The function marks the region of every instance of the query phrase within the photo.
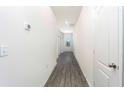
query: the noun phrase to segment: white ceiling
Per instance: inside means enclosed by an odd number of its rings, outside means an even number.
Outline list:
[[[51,7],[53,11],[54,12],[57,19],[58,24],[61,28],[65,23],[65,21],[67,21],[69,25],[74,25],[76,22],[80,14],[81,8],[83,7],[79,6],[53,6]]]

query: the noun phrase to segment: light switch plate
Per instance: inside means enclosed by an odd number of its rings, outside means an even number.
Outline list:
[[[8,56],[8,46],[4,45],[1,45],[0,48],[0,57],[7,56]]]

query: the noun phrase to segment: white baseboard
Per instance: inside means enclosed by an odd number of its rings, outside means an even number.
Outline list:
[[[90,87],[94,87],[94,86],[93,82],[90,82],[87,78],[85,72],[84,73],[83,69],[80,64],[74,52],[74,55],[82,71],[87,82],[89,86]]]
[[[57,62],[56,62],[48,76],[48,77],[45,82],[43,86],[41,84],[41,87],[44,87],[46,83],[51,75],[57,64]]]
[[[80,67],[83,73],[86,80],[89,86],[89,87],[93,87],[93,84],[87,79],[86,75],[83,71],[81,67]],[[80,66],[80,64],[78,65]]]
[[[88,81],[86,77],[85,77],[87,82],[89,86],[90,87],[94,87],[93,84],[90,83],[89,80]],[[85,75],[84,74],[84,76],[85,76]]]

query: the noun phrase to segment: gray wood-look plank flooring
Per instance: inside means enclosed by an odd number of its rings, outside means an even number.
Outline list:
[[[88,84],[77,62],[77,61],[72,52],[65,52],[63,53],[59,56],[57,64],[51,75],[45,85],[45,87],[88,87]]]

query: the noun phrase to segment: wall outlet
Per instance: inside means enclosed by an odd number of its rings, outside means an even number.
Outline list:
[[[7,56],[8,56],[8,46],[4,45],[1,45],[0,48],[0,57]]]

